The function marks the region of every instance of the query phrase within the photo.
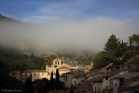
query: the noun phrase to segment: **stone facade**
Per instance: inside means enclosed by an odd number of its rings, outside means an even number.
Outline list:
[[[59,69],[60,79],[61,81],[65,82],[66,80],[65,81],[65,76],[63,77],[61,76],[65,73],[71,72],[72,68],[72,67],[66,64],[62,64],[60,58],[57,58],[53,60],[53,64],[49,67],[50,66],[46,66],[46,70],[29,70],[21,72],[19,71],[14,71],[10,73],[10,76],[15,77],[19,80],[23,80],[21,81],[25,82],[25,80],[29,77],[33,78],[32,79],[32,81],[39,79],[46,78],[49,80],[50,80],[51,72],[53,71],[54,74],[53,75],[54,79],[55,77],[56,69]],[[72,79],[70,78],[72,77],[68,75],[68,79],[69,77],[71,81]],[[79,67],[73,67],[74,69]],[[72,85],[70,84],[66,86]]]
[[[80,83],[74,85],[75,89],[74,93],[82,93],[84,92],[82,91],[87,91],[83,93],[138,93],[139,93],[139,67],[138,69],[134,69],[135,68],[131,69],[128,69],[112,71],[108,73],[98,72],[96,73],[98,74],[92,74],[96,72],[92,71],[91,73],[86,73],[85,76],[86,78],[84,80],[80,81]],[[74,78],[74,80],[75,80],[77,81],[78,80]],[[90,88],[89,86],[90,84]]]

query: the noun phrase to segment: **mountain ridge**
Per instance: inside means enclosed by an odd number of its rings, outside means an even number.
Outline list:
[[[8,17],[4,16],[5,15],[0,14],[0,22],[4,22],[9,23],[9,22],[16,23],[24,24],[25,25],[27,23],[24,23],[18,20]]]

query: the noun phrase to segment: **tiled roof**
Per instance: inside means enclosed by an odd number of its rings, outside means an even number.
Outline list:
[[[136,76],[133,76],[130,78],[126,80],[123,81],[125,82],[138,80],[139,79],[139,75],[134,75]]]
[[[112,71],[109,73],[105,75],[102,76],[104,77],[110,77],[115,75],[119,73],[125,71],[129,71],[126,69],[122,69],[124,70],[120,70]]]
[[[22,73],[19,71],[11,71],[13,72],[9,72],[12,73]]]
[[[102,76],[96,76],[98,77],[94,77],[88,80],[85,80],[81,81],[81,84],[88,84],[98,82],[102,82],[103,80]]]
[[[115,79],[118,78],[116,79],[121,78],[130,79],[132,77],[137,74],[139,75],[139,73],[137,72],[132,72],[128,73],[125,74],[121,75],[120,75],[112,79]]]
[[[129,70],[127,71],[132,72],[139,72],[139,68],[129,68]]]
[[[66,72],[68,73],[64,73],[67,74],[72,74],[72,72]]]
[[[40,72],[47,72],[45,73],[49,72],[45,70],[27,70],[22,73],[27,73]]]
[[[103,77],[102,76],[99,76],[95,77],[89,80],[91,82],[102,82],[103,81]]]
[[[86,75],[79,75],[72,77],[73,78],[74,78],[84,77]]]
[[[137,90],[137,89],[139,86],[138,84],[137,86],[127,87],[119,87],[118,90],[127,91],[128,91],[131,90],[129,91],[133,90],[133,91]]]
[[[72,69],[66,66],[62,66],[62,67],[57,68],[60,69]]]

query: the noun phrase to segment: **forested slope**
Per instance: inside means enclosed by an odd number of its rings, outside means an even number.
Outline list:
[[[0,49],[0,60],[4,62],[4,63],[10,71],[17,70],[21,71],[26,70],[38,69],[38,70],[42,68],[42,65],[44,64],[44,60],[45,59],[41,58],[34,56],[33,52],[30,56],[23,54],[21,54],[20,51],[13,49],[9,48],[5,48],[1,46]]]

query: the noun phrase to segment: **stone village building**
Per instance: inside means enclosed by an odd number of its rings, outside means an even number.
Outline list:
[[[72,67],[66,64],[62,64],[61,61],[61,59],[60,58],[56,58],[55,60],[54,58],[52,65],[50,66],[46,66],[46,70],[27,70],[22,72],[18,71],[14,71],[10,73],[10,76],[15,77],[19,80],[22,80],[20,81],[25,82],[25,81],[28,77],[32,77],[31,78],[32,83],[33,81],[38,79],[47,78],[49,81],[50,79],[52,70],[53,72],[53,76],[55,79],[56,69],[60,70],[59,71],[60,77],[60,81],[64,82],[67,88],[68,87],[69,87],[73,84],[77,84],[73,82],[77,82],[78,83],[79,81],[84,79],[84,77],[82,78],[78,76],[84,75],[84,71],[79,70],[79,66],[76,66]],[[74,80],[72,80],[72,77],[76,77],[77,76],[79,77],[78,81]]]
[[[45,77],[45,78],[50,79],[50,75],[53,70],[54,74],[54,78],[55,76],[56,69],[59,69],[60,77],[60,81],[64,82],[66,86],[67,90],[67,93],[69,93],[72,85],[74,89],[74,93],[139,93],[135,91],[139,91],[139,66],[135,66],[131,68],[126,68],[113,71],[107,70],[99,70],[101,69],[91,71],[86,73],[83,71],[76,68],[78,67],[72,67],[66,64],[61,64],[61,60],[58,58],[57,58],[53,60],[53,64],[49,67],[50,66],[46,66],[46,70],[29,70],[22,72],[22,73],[18,71],[16,72],[11,72],[10,74],[15,77],[23,81],[25,81],[26,78],[30,76],[32,77],[32,81],[34,81],[36,79],[41,79]]]
[[[112,71],[106,74],[106,73],[100,71],[95,75],[91,73],[96,73],[93,71],[90,73],[86,73],[86,76],[88,76],[87,74],[91,75],[89,76],[91,77],[82,81],[78,84],[74,85],[75,93],[139,93],[139,72],[139,68],[133,68],[129,69],[124,69],[120,70]],[[138,92],[136,92],[137,90]]]
[[[35,79],[39,79],[46,78],[50,80],[51,73],[53,70],[54,76],[55,78],[56,69],[59,69],[59,72],[60,76],[65,73],[70,72],[71,72],[71,70],[76,68],[77,69],[80,67],[72,67],[66,64],[62,64],[60,58],[56,58],[55,60],[54,58],[52,65],[51,66],[47,66],[46,64],[46,70],[27,70],[22,72],[18,71],[14,71],[10,73],[10,75],[17,78],[18,79],[22,80],[24,83],[25,79],[27,79],[30,75],[32,77],[32,81],[37,80]]]

